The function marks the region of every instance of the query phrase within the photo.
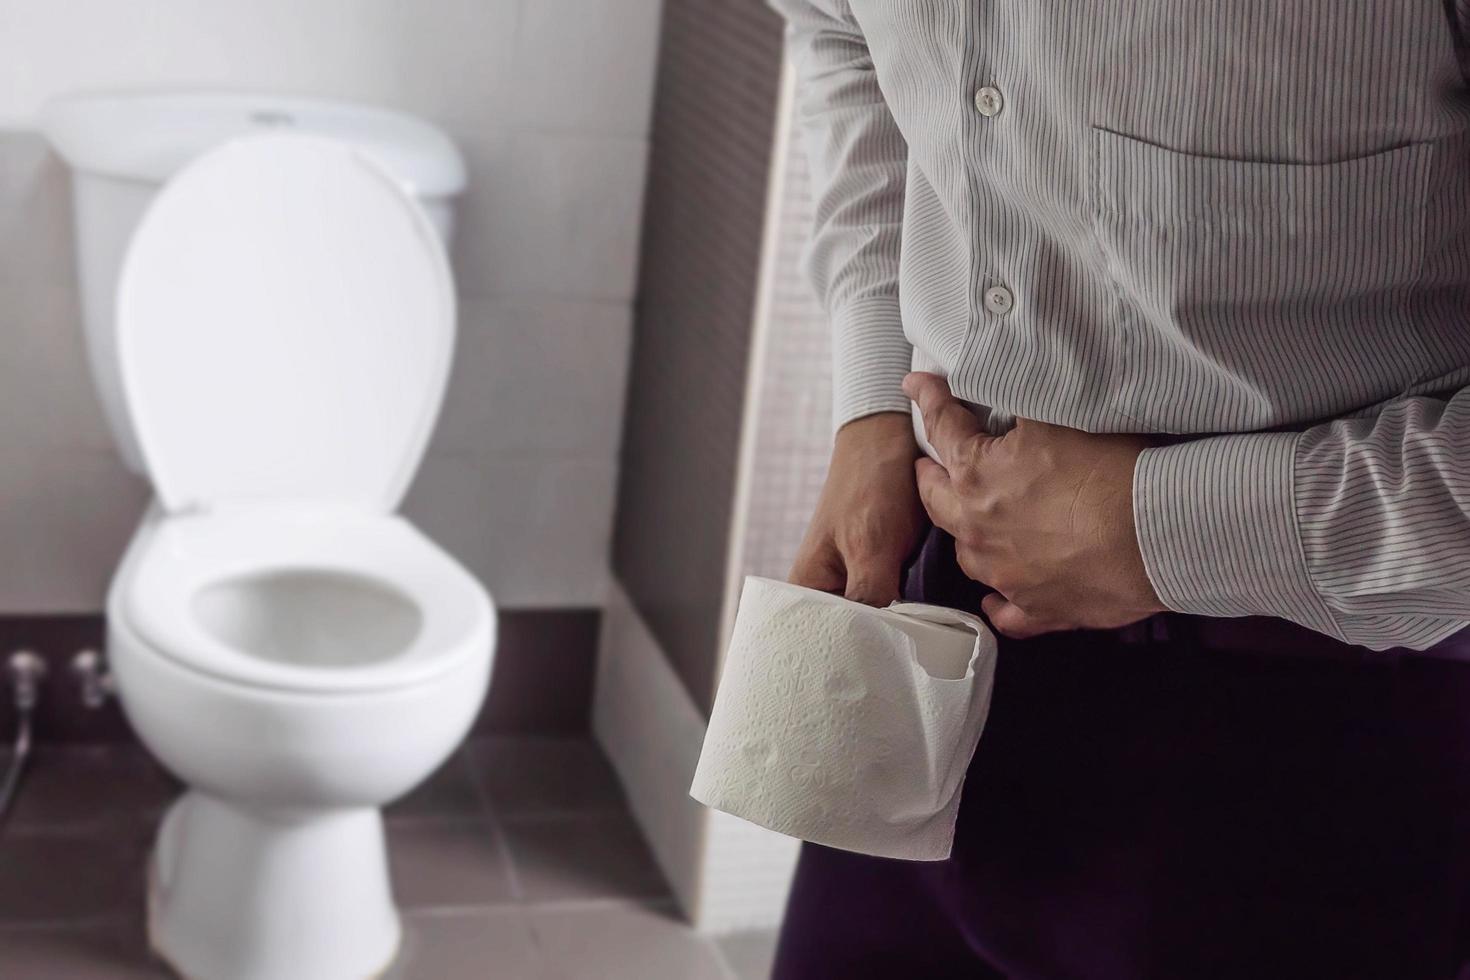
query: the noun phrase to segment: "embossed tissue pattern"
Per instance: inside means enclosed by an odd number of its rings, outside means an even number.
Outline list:
[[[780,583],[754,578],[746,580],[721,682],[691,793],[699,801],[791,836],[856,851],[900,858],[935,860],[948,856],[965,769],[983,728],[994,670],[994,638],[976,618],[940,607],[909,605],[895,607],[926,619],[960,625],[977,633],[969,672],[959,680],[935,679],[918,664],[915,640],[865,606]]]

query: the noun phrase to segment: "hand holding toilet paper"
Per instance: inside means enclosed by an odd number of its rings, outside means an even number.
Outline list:
[[[800,839],[873,855],[914,860],[941,860],[949,857],[964,774],[983,730],[990,699],[997,648],[994,637],[978,617],[941,606],[901,602],[883,610],[779,581],[750,577],[745,581],[720,685],[690,794],[706,805]]]

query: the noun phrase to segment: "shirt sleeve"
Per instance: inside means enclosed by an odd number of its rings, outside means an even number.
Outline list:
[[[873,412],[910,410],[900,383],[910,367],[911,348],[903,333],[898,300],[898,274],[908,148],[883,98],[867,44],[846,0],[769,0],[787,19],[787,53],[796,78],[796,112],[812,176],[816,213],[811,246],[807,254],[807,272],[832,323],[834,369],[834,420],[836,427]]]
[[[1470,391],[1467,387],[1448,400],[1419,397],[1397,399],[1376,417],[1337,420],[1299,433],[1262,433],[1222,436],[1143,451],[1136,466],[1133,504],[1139,542],[1150,579],[1163,603],[1176,611],[1216,616],[1270,615],[1285,618],[1345,641],[1377,650],[1400,646],[1423,649],[1470,624]]]

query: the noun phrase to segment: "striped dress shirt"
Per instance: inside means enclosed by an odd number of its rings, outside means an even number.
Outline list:
[[[1470,0],[1213,0],[770,0],[786,16],[800,120],[819,198],[808,269],[833,325],[837,424],[881,411],[911,411],[899,383],[912,365],[946,374],[955,395],[1004,417],[1022,416],[1091,431],[1160,434],[1136,463],[1133,508],[1145,566],[1161,601],[1176,611],[1216,616],[1276,615],[1363,647],[1425,647],[1470,623],[1470,83]]]

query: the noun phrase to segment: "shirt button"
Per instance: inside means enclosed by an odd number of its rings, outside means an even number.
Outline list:
[[[979,89],[974,96],[975,105],[980,114],[986,117],[995,117],[1001,112],[1003,105],[1002,93],[996,88],[987,86]]]
[[[1014,297],[1008,289],[1002,286],[995,286],[986,290],[984,294],[984,305],[987,311],[996,315],[1005,315],[1013,309],[1014,303]]]

